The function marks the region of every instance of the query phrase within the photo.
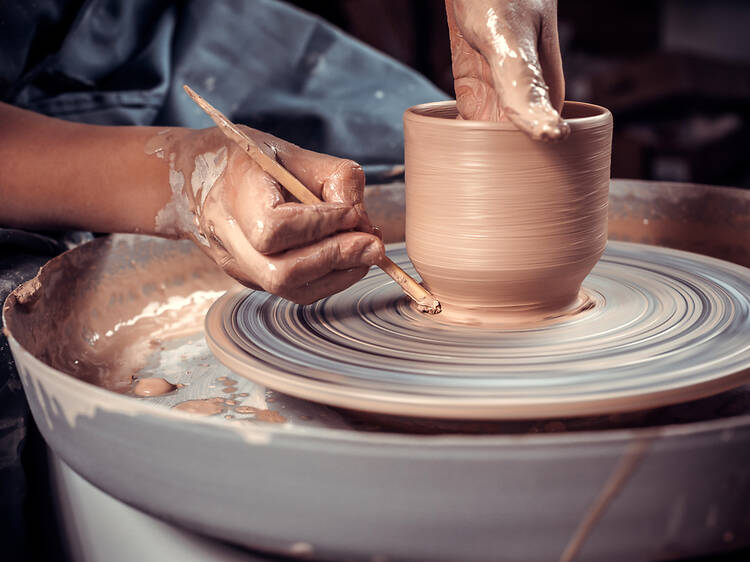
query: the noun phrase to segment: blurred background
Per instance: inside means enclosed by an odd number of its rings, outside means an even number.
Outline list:
[[[567,99],[593,102],[608,107],[615,117],[612,177],[683,181],[750,188],[750,0],[610,0],[593,4],[590,0],[560,0],[558,9],[560,38],[566,81]],[[291,0],[293,4],[316,14],[422,73],[453,97],[449,42],[443,0]]]

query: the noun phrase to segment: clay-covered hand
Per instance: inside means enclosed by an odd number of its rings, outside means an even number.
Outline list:
[[[535,139],[548,140],[561,140],[569,134],[569,127],[560,117],[564,94],[564,81],[557,29],[557,0],[446,0],[446,9],[451,41],[454,83],[459,114],[465,119],[498,121],[506,118]]]
[[[191,238],[230,275],[248,287],[259,288],[301,304],[307,304],[342,290],[361,279],[372,265],[380,263],[384,256],[384,246],[375,234],[363,207],[364,174],[360,166],[352,161],[312,152],[248,127],[242,129],[270,156],[276,159],[324,202],[314,205],[301,204],[216,128],[185,132],[171,130],[150,141],[148,150],[168,161],[173,197],[156,218],[157,229],[164,234]]]

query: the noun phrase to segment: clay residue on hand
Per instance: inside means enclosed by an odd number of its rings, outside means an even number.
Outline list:
[[[196,131],[182,129],[157,135],[146,143],[146,152],[164,160],[165,195],[172,195],[155,217],[155,231],[162,235],[191,239],[228,274],[249,288],[262,289],[299,303],[310,303],[343,289],[362,278],[384,251],[380,240],[371,234],[372,228],[362,206],[364,174],[356,162],[310,152],[242,125],[240,136],[260,147],[253,149],[251,158],[236,142],[236,137],[227,138],[221,127]],[[299,204],[274,178],[274,170],[286,178],[297,175],[310,185],[311,192],[304,187],[296,193],[306,204]],[[270,158],[269,152],[287,169],[282,171]]]
[[[561,140],[568,136],[571,128],[559,115],[564,95],[564,83],[556,20],[556,3],[551,0],[542,0],[533,4],[517,0],[446,0],[446,10],[450,34],[455,91],[460,118],[473,120],[498,121],[509,119],[533,138],[539,140]]]
[[[214,184],[223,173],[227,164],[227,151],[226,147],[220,147],[216,152],[208,151],[195,157],[194,169],[191,178],[191,186],[195,203],[198,209],[201,209]]]
[[[178,145],[183,136],[175,134],[169,128],[158,133],[148,140],[144,148],[145,152],[167,161],[169,165],[169,186],[172,195],[167,203],[158,213],[155,218],[155,232],[171,237],[189,236],[203,246],[210,246],[208,234],[203,230],[201,219],[204,211],[205,202],[214,185],[225,171],[228,160],[227,146],[220,146],[214,150],[207,149],[203,152],[199,152],[192,160],[178,150]],[[189,176],[190,182],[185,181]]]

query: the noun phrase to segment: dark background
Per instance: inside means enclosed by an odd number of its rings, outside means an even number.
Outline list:
[[[558,9],[560,37],[566,81],[566,98],[606,105],[613,113],[615,121],[612,174],[617,177],[694,182],[750,188],[750,0],[644,0],[593,2],[589,0],[560,0]],[[448,33],[443,0],[292,0],[295,5],[318,14],[367,43],[423,73],[446,92],[453,96]]]

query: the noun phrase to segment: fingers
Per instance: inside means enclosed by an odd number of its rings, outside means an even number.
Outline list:
[[[487,0],[447,0],[446,5],[452,36],[453,63],[458,107],[462,116],[477,119],[499,119],[504,116],[536,140],[561,140],[569,134],[569,126],[561,118],[556,108],[561,106],[564,86],[556,27],[555,2],[546,2],[543,9],[532,10],[523,2]],[[541,38],[544,64],[550,66],[543,71],[538,49]],[[555,87],[552,92],[545,81],[547,76]]]
[[[253,131],[264,147],[268,149],[270,156],[274,157],[289,171],[317,196],[324,201],[346,203],[354,205],[362,202],[365,182],[364,173],[360,165],[352,160],[344,159],[304,149],[265,133]]]
[[[537,51],[537,35],[535,29],[524,28],[519,35],[511,36],[507,43],[493,41],[488,45],[484,44],[481,51],[487,60],[492,73],[495,90],[504,113],[515,125],[537,140],[561,140],[569,135],[569,127],[562,119],[550,101],[549,89],[545,82]],[[499,36],[503,30],[500,22],[493,22]]]
[[[381,262],[385,254],[384,246],[380,240],[369,234],[351,232],[336,235],[325,239],[315,244],[276,255],[265,257],[268,265],[267,272],[260,284],[268,291],[283,297],[291,299],[306,291],[305,287],[311,287],[314,282],[323,278],[332,272],[373,266]],[[336,290],[332,286],[330,295]]]
[[[538,52],[544,81],[548,87],[548,95],[551,105],[559,114],[562,110],[565,93],[565,84],[562,65],[562,60],[559,42],[558,29],[556,16],[543,20],[538,45]]]
[[[274,157],[313,191],[325,199],[320,204],[306,205],[285,201],[283,188],[254,162],[238,151],[231,155],[225,178],[228,190],[210,194],[206,202],[214,210],[203,218],[206,230],[212,233],[213,257],[227,273],[247,286],[256,287],[299,303],[309,303],[344,289],[365,275],[370,266],[381,263],[385,255],[384,246],[371,227],[362,207],[364,176],[360,167],[354,162],[310,152],[260,132],[248,130],[266,153]],[[353,231],[366,227],[368,232]]]
[[[359,223],[353,227],[364,232],[374,232],[363,204],[365,180],[364,173],[360,165],[352,160],[339,158],[303,149],[292,144],[276,140],[274,146],[277,159],[293,174],[322,200],[328,202],[336,202],[348,204],[354,207],[359,217]]]
[[[306,304],[339,291],[359,280],[371,266],[381,263],[385,255],[385,249],[381,241],[375,236],[359,232],[350,232],[334,235],[311,245],[268,256],[259,253],[250,244],[235,222],[216,224],[216,235],[222,241],[220,250],[216,248],[213,257],[227,273],[248,287],[261,289],[301,304]]]
[[[377,229],[371,223],[364,206],[364,194],[365,178],[363,170],[359,164],[351,160],[341,160],[324,182],[322,190],[323,199],[327,201],[334,201],[339,200],[346,203],[352,204],[358,216],[358,224],[356,228],[360,231],[375,234]]]
[[[319,279],[309,282],[302,286],[288,292],[286,298],[298,304],[306,305],[341,291],[349,287],[364,277],[369,272],[369,267],[359,267],[341,271],[334,271]]]
[[[360,279],[372,265],[382,263],[386,252],[381,240],[373,234],[352,230],[361,226],[364,217],[361,207],[364,178],[361,168],[353,162],[308,152],[253,130],[256,142],[263,143],[264,150],[282,152],[286,159],[285,166],[322,194],[328,193],[329,199],[313,206],[286,202],[283,188],[242,151],[232,146],[226,166],[213,189],[208,190],[192,214],[205,238],[200,246],[224,271],[246,286],[261,289],[300,303],[308,303],[341,290]],[[282,148],[264,143],[270,138]]]
[[[243,230],[254,249],[263,254],[274,254],[315,243],[337,232],[355,229],[360,223],[360,215],[354,207],[338,203],[322,203],[318,205],[305,205],[294,203],[286,203],[273,207],[259,207],[246,198],[245,203],[237,205],[239,221]]]
[[[498,100],[492,85],[492,77],[487,60],[466,41],[457,21],[455,9],[462,6],[454,6],[454,0],[446,0],[446,12],[450,38],[452,66],[457,107],[460,118],[474,120],[498,121],[502,119],[502,111],[498,104]]]
[[[345,203],[323,203],[312,205],[285,202],[279,185],[256,165],[250,161],[238,176],[229,179],[240,186],[232,192],[230,206],[233,210],[233,215],[253,248],[263,254],[273,254],[316,242],[337,232],[356,229],[361,223],[361,215],[357,208]]]
[[[246,128],[246,132],[252,135],[266,153],[280,163],[318,197],[324,202],[343,203],[354,207],[359,218],[359,223],[350,228],[372,233],[373,229],[363,203],[364,195],[365,177],[361,166],[352,160],[340,158],[303,149],[291,143],[284,141],[266,133]]]
[[[271,209],[265,209],[263,218],[257,221],[250,237],[251,242],[258,251],[264,254],[273,254],[317,242],[337,232],[351,230],[357,227],[360,220],[359,215],[354,207],[337,203],[323,203],[319,205],[304,205],[293,203],[287,203]]]

